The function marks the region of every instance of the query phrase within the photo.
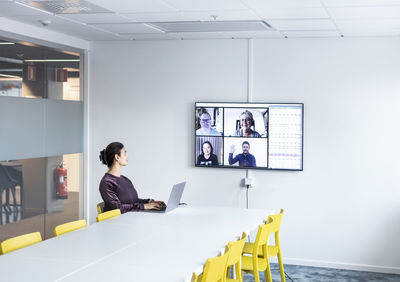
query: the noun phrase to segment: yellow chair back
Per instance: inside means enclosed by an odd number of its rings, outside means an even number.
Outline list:
[[[228,245],[230,252],[227,262],[226,275],[230,274],[228,273],[228,267],[235,266],[235,269],[236,279],[229,279],[229,281],[237,281],[241,282],[242,281],[241,272],[241,257],[243,249],[247,236],[248,235],[244,232],[243,232],[241,237],[238,241],[230,242]]]
[[[208,282],[225,281],[225,272],[228,258],[230,254],[230,250],[228,248],[228,251],[223,255],[213,258],[208,259],[205,265],[201,282]]]
[[[73,231],[78,229],[83,228],[87,226],[87,224],[86,220],[82,219],[84,220],[79,220],[70,222],[56,226],[54,230],[54,235],[57,236]]]
[[[265,271],[266,282],[272,282],[269,260],[268,258],[277,256],[281,275],[281,280],[285,282],[285,276],[280,245],[279,238],[279,232],[283,214],[285,212],[281,209],[280,213],[275,215],[270,215],[267,220],[267,223],[259,227],[256,239],[254,243],[245,243],[243,253],[253,255],[250,257],[246,256],[242,256],[242,270],[250,272],[254,274],[256,282],[260,281],[259,275],[258,271]],[[275,233],[275,245],[268,246],[268,239],[271,233]]]
[[[111,218],[116,216],[121,215],[121,213],[120,209],[115,209],[110,211],[104,212],[100,214],[96,217],[97,222],[100,222]]]
[[[282,219],[282,218],[284,211],[285,210],[281,209],[279,214],[271,215],[268,217],[270,218],[274,219],[273,220],[272,232],[275,233],[275,232],[279,232],[280,227]]]
[[[269,235],[274,232],[272,231],[274,227],[274,222],[273,218],[269,217],[267,221],[264,225],[260,226],[257,234],[253,249],[253,257],[257,258],[260,255],[267,254],[267,246]],[[262,250],[262,252],[259,251]]]
[[[0,253],[3,254],[31,245],[42,241],[41,235],[40,232],[33,232],[35,233],[30,233],[23,235],[11,238],[4,241],[0,244]]]
[[[97,208],[98,214],[99,214],[103,213],[104,209],[104,207],[105,203],[103,202],[101,202],[97,204]]]
[[[206,263],[204,267],[203,272],[202,274],[198,276],[194,273],[193,274],[191,282],[225,282],[225,275],[227,264],[228,258],[230,254],[230,250],[227,246],[225,254],[214,258],[209,258]]]

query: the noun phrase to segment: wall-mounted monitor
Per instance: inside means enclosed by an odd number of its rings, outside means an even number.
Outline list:
[[[303,121],[304,105],[300,103],[213,103],[195,102],[195,165],[201,167],[237,168],[254,169],[303,170]]]

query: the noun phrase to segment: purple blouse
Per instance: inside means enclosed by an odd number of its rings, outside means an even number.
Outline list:
[[[125,213],[129,211],[136,211],[144,209],[144,204],[149,202],[151,199],[140,199],[131,181],[126,177],[122,175],[118,177],[108,173],[106,173],[101,180],[99,187],[100,193],[103,199],[105,204],[104,211],[107,211],[115,209],[120,209],[121,213]]]

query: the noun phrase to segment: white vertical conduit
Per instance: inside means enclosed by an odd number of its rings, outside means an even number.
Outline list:
[[[248,55],[247,74],[247,102],[252,102],[253,88],[253,39],[248,39]]]
[[[253,39],[248,39],[247,58],[247,103],[252,102],[253,90]],[[247,184],[246,189],[246,208],[248,208],[249,207],[248,202],[249,202],[248,195],[249,186]],[[246,178],[250,178],[251,174],[249,170],[250,169],[246,169]]]

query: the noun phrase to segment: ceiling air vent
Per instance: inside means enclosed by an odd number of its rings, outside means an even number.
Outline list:
[[[241,31],[259,31],[272,30],[272,27],[267,23],[263,21],[200,21],[184,21],[180,22],[156,22],[148,23],[169,33],[188,32],[218,32]]]
[[[19,0],[16,2],[19,2],[29,6],[50,12],[56,14],[83,14],[106,13],[111,13],[111,11],[98,6],[84,0],[72,0],[50,1],[40,1],[42,0],[30,1]]]

